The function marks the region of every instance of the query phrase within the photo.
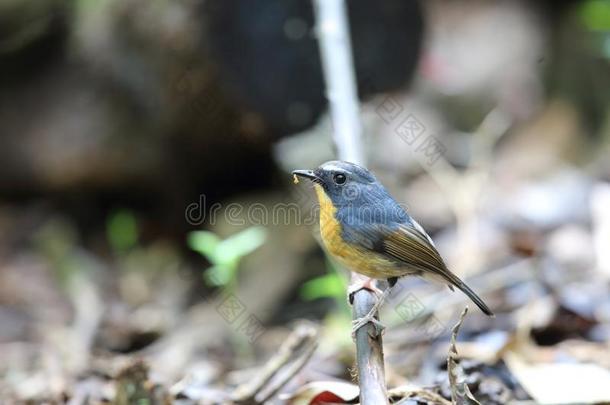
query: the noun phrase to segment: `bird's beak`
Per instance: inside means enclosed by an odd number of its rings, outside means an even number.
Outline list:
[[[312,170],[295,170],[291,172],[293,173],[292,174],[296,176],[303,177],[309,179],[313,181],[317,180],[318,178],[314,173]]]

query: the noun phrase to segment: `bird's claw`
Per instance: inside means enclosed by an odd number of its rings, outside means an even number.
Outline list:
[[[361,284],[353,284],[348,287],[348,301],[350,305],[353,305],[355,292],[356,293],[362,289],[366,289],[370,291],[375,294],[377,298],[383,295],[383,291],[376,287],[373,280],[369,279],[369,280]]]
[[[370,313],[365,316],[352,321],[352,339],[356,339],[356,333],[361,327],[365,326],[369,322],[373,324],[375,328],[375,336],[382,334],[385,329],[385,325],[382,324],[379,320],[375,318],[374,313]]]

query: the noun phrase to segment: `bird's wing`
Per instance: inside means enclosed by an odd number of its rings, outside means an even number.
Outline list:
[[[406,264],[416,270],[423,271],[428,271],[439,275],[446,279],[445,273],[450,273],[440,255],[429,237],[425,232],[421,226],[414,226],[410,224],[403,224],[392,230],[383,233],[382,238],[377,242],[375,247],[378,251]]]
[[[382,224],[361,224],[356,227],[348,227],[344,229],[344,235],[349,242],[363,248],[370,250],[407,267],[414,272],[442,273],[448,271],[440,255],[435,248],[433,243],[421,226],[406,223],[393,226]]]
[[[401,224],[396,228],[383,233],[383,235],[376,243],[374,249],[378,252],[383,254],[403,263],[410,268],[416,271],[421,276],[434,279],[445,282],[450,286],[455,286],[463,292],[486,314],[491,316],[493,313],[477,294],[458,277],[449,270],[428,235],[419,224],[415,223],[415,225],[409,224]]]

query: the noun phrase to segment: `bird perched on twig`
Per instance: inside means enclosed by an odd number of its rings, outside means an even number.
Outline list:
[[[452,291],[455,286],[469,297],[486,315],[493,316],[492,312],[479,296],[459,278],[449,270],[426,231],[392,198],[384,187],[370,171],[358,165],[343,161],[330,161],[313,170],[295,170],[292,175],[309,179],[313,182],[320,207],[320,230],[322,239],[327,250],[338,262],[350,269],[373,279],[387,279],[389,287],[383,293],[373,286],[370,280],[362,285],[350,287],[350,303],[353,298],[353,293],[362,288],[367,288],[380,295],[375,305],[366,316],[354,321],[353,332],[370,321],[378,327],[384,327],[373,317],[391,289],[400,277],[411,275],[438,282],[447,284]]]

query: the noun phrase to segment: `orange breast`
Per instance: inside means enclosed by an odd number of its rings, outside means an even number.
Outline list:
[[[336,208],[321,186],[317,184],[314,185],[320,206],[320,231],[322,239],[327,251],[342,265],[353,271],[360,273],[372,278],[386,278],[404,275],[404,270],[397,268],[396,264],[384,258],[380,255],[374,252],[359,248],[344,241],[341,235],[342,231],[342,227],[336,218]]]

